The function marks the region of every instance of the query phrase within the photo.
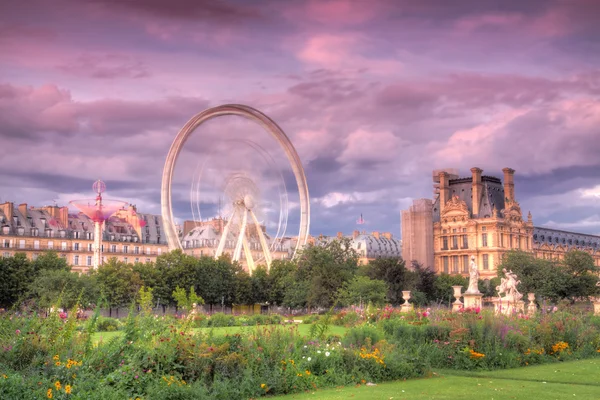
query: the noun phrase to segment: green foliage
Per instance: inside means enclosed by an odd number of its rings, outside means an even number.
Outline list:
[[[0,307],[5,308],[10,307],[18,301],[27,291],[31,282],[35,279],[36,272],[35,268],[27,258],[24,253],[18,253],[11,257],[0,257]]]
[[[518,288],[521,293],[535,292],[537,296],[547,298],[554,302],[564,299],[573,300],[577,298],[593,295],[597,290],[596,286],[598,269],[594,264],[593,258],[586,252],[572,250],[564,254],[564,259],[560,262],[536,258],[533,254],[520,251],[511,251],[505,254],[502,263],[498,268],[498,277],[504,277],[502,269],[512,270],[518,277],[521,282]]]
[[[356,305],[363,303],[371,303],[377,306],[383,306],[386,302],[387,284],[382,280],[371,279],[365,276],[357,276],[352,280],[344,284],[343,287],[338,290],[338,303],[343,306]]]
[[[199,305],[204,304],[204,300],[199,296],[195,292],[194,286],[190,287],[189,296],[185,289],[183,289],[177,286],[172,295],[176,302],[178,307],[186,311],[192,311],[194,304]]]
[[[82,305],[87,306],[95,302],[99,296],[99,292],[96,283],[96,276],[85,274],[82,275],[62,269],[43,269],[32,283],[29,290],[28,297],[36,301],[39,306],[46,309],[55,306],[66,309],[74,307],[80,300]],[[59,296],[61,300],[60,304],[55,303]]]
[[[147,288],[143,286],[139,289],[137,301],[143,314],[147,316],[151,315],[152,311],[153,299],[152,288]]]
[[[222,313],[215,313],[209,317],[206,324],[210,327],[225,327],[232,326],[236,325],[235,316]]]
[[[347,238],[340,240],[333,240],[325,244],[309,245],[302,250],[297,261],[298,269],[292,282],[298,288],[306,289],[306,304],[311,307],[329,307],[333,305],[336,299],[337,292],[344,284],[353,278],[358,269],[358,256]]]
[[[407,269],[403,260],[399,258],[378,258],[374,260],[370,260],[366,266],[362,267],[360,273],[372,279],[384,281],[387,285],[387,299],[394,305],[398,305],[402,303],[402,290],[414,290],[419,280],[417,274]]]
[[[453,291],[452,286],[459,286],[468,287],[468,278],[458,275],[451,275],[443,273],[436,278],[434,285],[434,292],[433,296],[436,301],[447,305],[451,304],[454,300],[453,295]]]
[[[114,258],[110,258],[108,262],[99,267],[97,273],[97,278],[101,293],[109,307],[120,307],[131,304],[134,300],[138,290],[142,285],[138,274],[135,273],[131,265],[123,262],[118,261]]]
[[[273,260],[269,273],[270,287],[269,302],[279,306],[283,305],[287,290],[291,279],[289,278],[295,275],[297,268],[296,263],[290,260]]]
[[[97,331],[102,332],[109,332],[119,330],[122,326],[122,324],[118,319],[106,317],[98,317],[96,324],[96,327]]]

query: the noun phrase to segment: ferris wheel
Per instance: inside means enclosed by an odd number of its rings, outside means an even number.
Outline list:
[[[222,198],[224,216],[218,237],[213,240],[215,257],[219,257],[229,248],[233,261],[244,261],[250,274],[258,263],[263,263],[270,270],[273,249],[281,248],[282,240],[285,236],[290,212],[287,187],[282,173],[275,164],[273,155],[264,148],[269,147],[283,155],[293,174],[298,191],[298,215],[293,215],[299,223],[298,237],[288,243],[292,257],[307,242],[310,222],[310,205],[306,177],[299,157],[289,138],[277,124],[262,112],[246,105],[228,104],[204,110],[188,121],[174,139],[167,156],[162,176],[161,203],[163,221],[169,250],[183,249],[182,241],[176,229],[172,206],[173,178],[175,167],[185,144],[190,137],[203,123],[223,116],[232,115],[242,117],[255,123],[265,131],[271,143],[256,142],[251,136],[239,140],[262,159],[273,176],[279,177],[275,186],[276,194],[273,201],[265,201],[265,195],[271,188],[252,166],[228,170],[215,171],[217,162],[232,155],[211,151],[198,165],[193,175],[190,187],[190,201],[193,221],[201,223],[202,205],[209,203],[207,199],[210,191],[214,199],[215,191],[219,192],[219,210]],[[267,234],[267,224],[273,233]],[[224,142],[237,140],[225,138]]]

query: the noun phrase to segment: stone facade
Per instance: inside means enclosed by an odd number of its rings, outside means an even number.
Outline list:
[[[496,276],[496,267],[500,262],[504,253],[514,249],[532,251],[533,222],[530,213],[524,221],[521,209],[515,198],[514,181],[514,169],[504,168],[504,184],[496,177],[484,176],[480,168],[471,168],[472,176],[467,178],[452,176],[445,171],[440,171],[435,181],[439,181],[439,195],[433,205],[433,242],[435,271],[439,273],[461,274],[467,276],[469,272],[469,261],[472,255],[479,268],[481,279],[488,279]]]
[[[595,265],[600,267],[600,236],[578,233],[548,228],[534,227],[533,236],[533,251],[537,258],[560,260],[564,258],[564,254],[570,250],[578,250],[588,252],[594,259]]]
[[[444,273],[468,275],[470,257],[474,256],[482,279],[488,279],[496,276],[496,267],[501,261],[504,254],[510,250],[519,250],[531,252],[538,258],[561,260],[567,251],[574,249],[585,251],[592,255],[596,265],[600,267],[600,236],[565,231],[540,227],[534,227],[531,214],[524,220],[522,211],[515,197],[514,170],[509,168],[503,168],[504,182],[495,177],[482,175],[482,170],[478,168],[471,168],[472,177],[460,178],[455,170],[434,171],[434,200],[430,210],[432,225],[432,233],[427,227],[423,228],[423,222],[429,219],[425,205],[420,199],[408,210],[402,212],[402,236],[405,244],[402,257],[408,260],[415,260],[424,265],[428,265],[428,255],[426,249],[432,241],[433,267],[437,273]],[[414,250],[419,248],[423,248],[420,252]],[[415,223],[418,218],[421,222]]]
[[[424,267],[428,267],[433,268],[434,264],[433,237],[433,202],[429,199],[418,199],[413,201],[413,205],[407,210],[401,211],[402,247],[402,258],[408,262],[416,261]]]
[[[35,259],[45,251],[54,250],[70,264],[74,272],[86,272],[92,267],[94,232],[94,223],[82,213],[70,213],[67,207],[52,206],[30,207],[25,203],[16,207],[10,202],[0,204],[0,256],[9,257],[17,253],[24,253],[31,259]],[[103,261],[114,257],[121,261],[130,263],[155,261],[157,256],[168,251],[162,228],[162,217],[158,215],[138,213],[135,206],[130,205],[118,211],[106,221],[103,233]]]

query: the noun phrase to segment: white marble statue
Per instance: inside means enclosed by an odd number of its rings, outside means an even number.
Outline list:
[[[475,256],[471,256],[471,260],[469,269],[469,273],[470,277],[468,289],[467,289],[466,293],[480,293],[478,289],[478,287],[479,273],[477,264],[475,262]]]
[[[500,286],[496,287],[500,299],[511,303],[515,303],[522,300],[523,295],[517,291],[517,286],[520,282],[515,274],[510,270],[503,269],[503,272],[506,278],[501,278],[501,282]],[[504,297],[500,296],[505,293]]]

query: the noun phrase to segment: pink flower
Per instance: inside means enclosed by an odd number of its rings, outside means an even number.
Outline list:
[[[61,319],[65,319],[67,318],[67,314],[65,312],[61,312],[60,314],[59,312],[59,316]]]
[[[18,336],[21,332],[18,328],[15,332]]]
[[[423,318],[424,317],[428,317],[430,313],[426,311],[422,313]]]

